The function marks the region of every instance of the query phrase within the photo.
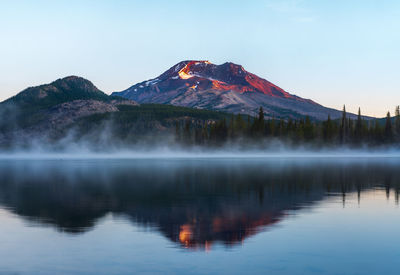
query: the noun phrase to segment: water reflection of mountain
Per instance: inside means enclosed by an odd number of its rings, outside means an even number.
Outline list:
[[[400,169],[396,169],[397,164],[392,161],[337,164],[333,161],[312,161],[306,164],[303,160],[289,161],[224,161],[220,160],[180,161],[157,161],[151,160],[129,161],[114,161],[41,161],[37,162],[11,161],[0,162],[0,202],[3,207],[9,209],[23,218],[42,224],[50,224],[63,231],[73,233],[85,232],[93,227],[98,219],[109,213],[123,216],[140,225],[149,226],[158,230],[168,238],[186,247],[207,247],[214,242],[221,242],[227,245],[235,244],[285,218],[289,210],[297,210],[322,200],[329,194],[337,194],[345,197],[345,193],[356,192],[378,187],[393,189],[398,197]]]

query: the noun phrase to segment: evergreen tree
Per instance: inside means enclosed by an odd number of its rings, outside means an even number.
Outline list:
[[[385,141],[388,142],[392,141],[393,135],[392,128],[392,124],[391,119],[390,112],[388,112],[386,117],[385,128],[385,133],[384,131],[385,137]]]
[[[191,122],[188,118],[185,122],[185,123],[183,131],[183,140],[185,144],[191,144]]]
[[[348,118],[347,129],[346,131],[347,135],[347,142],[351,136],[351,135],[355,134],[353,132],[353,122],[351,118]]]
[[[234,126],[235,127],[235,131],[237,134],[238,135],[244,135],[246,128],[246,124],[241,115],[242,114],[238,114],[236,117],[236,120]]]
[[[295,124],[294,123],[292,119],[290,117],[286,125],[286,130],[287,138],[289,139],[293,139],[294,135]]]
[[[203,143],[206,143],[209,139],[208,127],[206,122],[204,122],[204,124],[202,128],[202,137]]]
[[[270,121],[269,119],[270,124],[269,122],[269,135],[272,137],[276,135],[276,124],[274,116]]]
[[[373,131],[372,135],[374,143],[378,144],[382,142],[382,130],[378,120],[376,118]]]
[[[340,141],[341,143],[345,143],[347,140],[347,134],[348,122],[346,116],[346,110],[345,105],[344,105],[342,113],[342,116],[340,128]]]
[[[226,124],[226,119],[224,118],[223,117],[222,121],[219,121],[213,124],[210,134],[210,139],[211,139],[218,145],[220,145],[227,141],[228,133],[228,128]],[[212,134],[212,138],[211,136]]]
[[[215,122],[216,123],[212,123],[210,128],[209,139],[210,144],[215,145],[217,142],[217,131],[216,127],[217,123]]]
[[[361,111],[359,107],[358,112],[357,121],[355,127],[354,135],[354,139],[356,143],[360,143],[362,139],[362,135],[363,125],[361,115]]]
[[[259,114],[258,118],[260,123],[263,122],[264,122],[264,112],[262,107],[260,107],[259,110]]]
[[[236,136],[236,134],[234,125],[235,119],[234,121],[234,116],[232,113],[228,127],[228,136],[230,139],[234,139]]]
[[[257,127],[257,134],[260,136],[264,135],[265,128],[264,113],[263,109],[261,106],[259,109],[259,113]]]
[[[256,138],[260,138],[264,135],[265,131],[265,125],[264,116],[264,112],[262,107],[259,108],[258,118],[254,120],[253,121],[251,128],[251,133],[252,137]]]
[[[314,128],[312,123],[309,117],[307,115],[305,120],[304,127],[304,140],[308,142],[313,140],[314,138]]]
[[[278,126],[278,136],[284,138],[286,138],[287,135],[285,127],[285,123],[283,119],[280,119]]]
[[[400,106],[397,106],[395,112],[395,129],[397,141],[398,139],[400,142]]]
[[[304,137],[304,120],[300,119],[301,120],[297,121],[295,129],[295,137],[294,142],[297,143],[301,143],[303,141]]]
[[[247,136],[251,136],[252,135],[251,131],[252,129],[250,115],[248,115],[247,118],[246,133]]]
[[[329,114],[328,117],[327,121],[323,122],[322,131],[323,139],[326,143],[330,143],[333,141],[334,135],[334,130],[333,123]]]
[[[204,143],[204,141],[202,133],[202,127],[196,127],[194,130],[194,140],[195,144],[199,145],[203,145]]]

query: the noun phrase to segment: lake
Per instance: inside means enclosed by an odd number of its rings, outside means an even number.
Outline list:
[[[398,267],[400,256],[400,213],[399,208],[400,158],[274,158],[229,159],[224,158],[178,159],[84,159],[0,160],[0,274],[247,274],[399,274]]]

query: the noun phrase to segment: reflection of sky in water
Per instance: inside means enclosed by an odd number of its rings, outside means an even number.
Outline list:
[[[15,181],[8,177],[0,183],[1,204],[0,217],[0,271],[14,271],[25,272],[40,271],[46,274],[75,272],[108,274],[113,273],[148,272],[157,273],[174,272],[203,274],[207,272],[243,274],[250,270],[255,273],[290,274],[397,274],[397,261],[400,255],[398,233],[400,229],[399,210],[396,198],[398,175],[396,164],[363,163],[352,167],[315,164],[315,168],[301,164],[275,165],[271,171],[264,163],[256,164],[224,165],[204,163],[198,164],[154,164],[153,169],[162,175],[152,175],[158,182],[147,182],[150,189],[130,188],[134,185],[146,183],[149,170],[141,172],[135,165],[85,163],[64,165],[59,163],[43,165],[53,172],[50,177],[28,165],[21,170],[1,165],[2,176],[13,174]],[[47,207],[70,206],[67,204],[45,204],[45,200],[54,201],[48,197],[40,197],[43,203],[37,211],[29,211],[23,207],[31,206],[23,195],[26,191],[23,180],[33,184],[48,196],[62,193],[56,202],[63,201],[65,197],[83,203],[84,208],[75,209],[82,212],[89,206],[93,207],[84,218],[96,217],[94,224],[80,233],[72,233],[58,228],[57,221],[67,226],[63,219],[51,221],[52,213]],[[185,230],[198,226],[197,230],[207,230],[204,225],[211,221],[215,221],[215,217],[236,222],[223,222],[228,226],[245,226],[254,231],[233,246],[217,240],[223,238],[219,235],[196,233],[200,241],[211,237],[210,243],[188,250],[184,248]],[[100,205],[103,212],[99,216],[89,198],[112,199],[112,203]],[[258,223],[260,217],[264,217],[264,213],[273,213],[277,220],[272,223]],[[141,196],[153,199],[144,208]],[[35,179],[54,179],[43,185]],[[180,196],[175,197],[167,192],[170,187]],[[241,167],[246,177],[240,178],[237,170]],[[126,171],[137,172],[133,178],[127,177]],[[39,214],[47,218],[46,222],[33,217]],[[160,199],[158,190],[172,201]],[[184,219],[174,219],[173,214],[186,215]],[[138,182],[125,185],[126,180],[134,179]],[[104,189],[115,196],[104,197]],[[243,232],[235,229],[224,233],[228,234]],[[238,217],[248,217],[241,223],[237,223]],[[15,171],[25,171],[25,175],[15,175]],[[361,190],[358,199],[357,185]],[[133,192],[143,192],[136,197]],[[170,218],[170,225],[163,215]],[[182,173],[182,165],[188,173]],[[294,190],[295,185],[303,187]],[[4,196],[14,196],[12,200]],[[260,202],[260,193],[264,196]]]

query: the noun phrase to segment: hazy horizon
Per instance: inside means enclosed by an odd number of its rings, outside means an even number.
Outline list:
[[[0,11],[0,32],[2,39],[0,50],[3,54],[0,70],[0,101],[8,98],[28,87],[48,83],[69,75],[76,75],[89,79],[101,90],[107,93],[123,90],[138,82],[156,77],[175,64],[183,60],[194,59],[208,60],[216,64],[232,62],[242,65],[246,70],[270,81],[290,93],[313,100],[322,105],[340,110],[345,103],[348,111],[356,113],[359,106],[364,115],[384,117],[387,111],[393,113],[395,106],[400,104],[398,69],[400,54],[397,48],[400,38],[397,32],[400,26],[400,3],[396,1],[338,1],[332,2],[290,0],[276,1],[253,1],[247,4],[240,1],[203,1],[199,3],[184,1],[112,1],[55,1],[33,1],[3,2]]]

